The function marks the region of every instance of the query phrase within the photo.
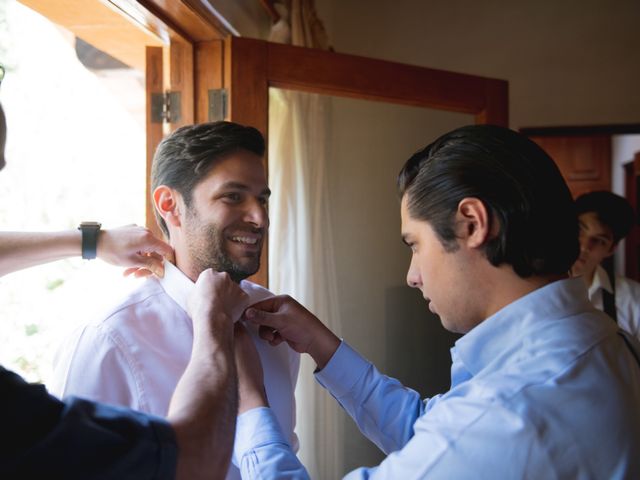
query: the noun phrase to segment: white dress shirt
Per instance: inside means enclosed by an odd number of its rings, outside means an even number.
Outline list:
[[[616,276],[615,291],[615,302],[617,314],[617,322],[621,328],[640,340],[640,283],[628,278],[620,276]],[[589,298],[594,306],[604,312],[603,299],[603,289],[613,294],[613,289],[610,282],[609,277],[604,268],[598,266],[595,271],[593,279],[589,289]]]
[[[451,387],[448,392],[423,401],[418,393],[383,375],[344,342],[323,369],[315,377],[337,400],[358,425],[361,431],[389,456],[378,466],[358,468],[344,478],[351,479],[617,479],[640,479],[640,345],[590,304],[584,282],[577,278],[554,282],[519,299],[488,318],[457,341],[452,351]],[[307,472],[290,449],[270,409],[256,407],[238,418],[233,462],[240,465],[243,479],[270,478],[308,479]]]
[[[54,379],[50,387],[52,392],[60,397],[72,395],[124,406],[161,416],[166,416],[172,394],[190,359],[193,339],[192,322],[186,311],[186,302],[195,284],[170,262],[165,262],[165,276],[161,279],[152,276],[104,318],[85,326],[74,334],[59,351],[55,364]],[[294,391],[299,367],[299,355],[283,344],[275,348],[258,338],[256,327],[247,326],[255,342],[263,366],[266,392],[269,402],[288,441],[296,448]],[[249,296],[252,304],[271,296],[271,292],[251,282],[243,281],[240,285]],[[232,465],[226,479],[240,478],[238,470]]]

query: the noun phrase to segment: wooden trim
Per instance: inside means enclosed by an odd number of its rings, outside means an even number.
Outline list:
[[[473,114],[479,116],[478,120],[489,119],[497,124],[508,125],[508,83],[505,81],[356,56],[314,49],[263,42],[268,50],[268,86],[316,93],[365,99]],[[235,38],[231,41],[239,44],[248,40]]]
[[[208,91],[210,90],[223,88],[224,80],[224,46],[222,41],[218,40],[202,42],[194,44],[195,54],[195,119],[196,123],[203,123],[209,121],[208,112]]]
[[[508,81],[485,79],[485,104],[483,110],[475,115],[476,124],[488,124],[504,126],[509,126],[508,95]]]
[[[164,90],[163,87],[163,49],[160,47],[146,47],[146,70],[145,74],[146,90],[146,226],[150,229],[161,239],[163,235],[155,220],[154,207],[151,197],[151,168],[154,154],[157,147],[163,137],[163,123],[152,123],[151,118],[151,99],[153,94],[162,94]]]
[[[613,124],[609,125],[570,126],[540,127],[526,127],[518,130],[526,136],[569,136],[607,135],[630,134],[640,134],[640,124]]]
[[[55,23],[67,29],[88,43],[128,65],[141,71],[145,71],[146,46],[163,46],[162,32],[145,26],[126,17],[117,8],[96,0],[20,0],[23,4],[39,13]]]
[[[224,59],[224,75],[225,87],[228,92],[228,120],[242,124],[254,126],[268,139],[268,90],[267,67],[267,42],[236,37],[231,37],[226,41]],[[268,236],[266,237],[261,256],[261,269],[249,279],[263,286],[268,286]],[[265,152],[265,169],[268,169],[268,152]]]
[[[221,16],[210,3],[205,0],[133,0],[145,7],[150,13],[162,19],[177,32],[193,42],[221,40],[230,35],[238,35],[237,31]]]
[[[181,95],[180,110],[180,117],[179,121],[170,123],[170,132],[182,126],[194,123],[194,112],[195,108],[194,95],[194,48],[192,44],[179,37],[172,37],[169,49],[169,88],[171,92],[179,92]]]

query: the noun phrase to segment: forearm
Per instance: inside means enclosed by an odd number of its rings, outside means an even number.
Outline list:
[[[76,230],[55,232],[0,232],[0,276],[19,270],[33,266],[70,257],[81,255],[81,233]]]
[[[323,370],[316,374],[316,378],[323,387],[330,391],[344,409],[354,420],[364,435],[372,441],[383,451],[388,454],[402,448],[414,436],[413,423],[424,411],[424,405],[418,393],[404,386],[397,380],[383,375],[372,365],[346,344],[342,344]]]
[[[170,405],[168,419],[175,431],[179,447],[179,454],[177,475],[178,479],[224,478],[230,462],[235,431],[235,421],[238,407],[237,378],[233,350],[233,341],[231,333],[220,335],[216,338],[210,333],[202,333],[194,332],[194,346],[191,360],[177,386]]]

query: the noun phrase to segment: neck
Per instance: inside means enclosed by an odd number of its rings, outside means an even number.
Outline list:
[[[586,271],[588,270],[586,270],[581,273],[574,273],[572,270],[571,275],[572,277],[576,277],[580,276],[584,282],[587,286],[588,287],[590,287],[593,282],[595,275],[596,268]]]
[[[180,236],[172,232],[170,243],[174,250],[175,260],[173,262],[178,269],[188,277],[191,281],[196,282],[201,272],[197,271],[189,253],[186,243],[182,241]]]
[[[560,275],[534,276],[526,278],[519,277],[510,266],[502,266],[497,268],[493,267],[494,271],[491,276],[491,281],[484,283],[485,287],[482,289],[488,302],[486,303],[485,319],[491,316],[508,305],[536,290],[556,281],[568,278],[568,275]]]

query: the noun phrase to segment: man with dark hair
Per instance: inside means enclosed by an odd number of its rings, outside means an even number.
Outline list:
[[[210,478],[209,472],[227,468],[230,461],[237,406],[237,382],[233,350],[233,321],[239,317],[249,298],[226,276],[208,270],[201,275],[190,301],[196,345],[173,394],[166,418],[73,397],[62,401],[48,394],[43,385],[29,384],[14,373],[0,366],[0,410],[2,429],[0,440],[0,479],[54,478],[59,479],[191,479]],[[59,232],[0,232],[0,275],[52,261],[86,253],[78,230]],[[129,267],[137,273],[162,272],[161,254],[171,254],[171,248],[141,227],[126,227],[119,229],[99,231],[93,254],[111,263]],[[0,105],[0,171],[5,165],[6,120]]]
[[[190,357],[193,343],[192,322],[187,313],[186,300],[201,272],[208,269],[227,273],[248,294],[250,305],[271,296],[271,292],[245,279],[258,271],[262,247],[269,223],[267,203],[270,194],[262,161],[265,141],[256,129],[228,122],[215,122],[180,128],[163,140],[157,149],[152,168],[153,200],[158,221],[175,252],[175,265],[165,262],[165,276],[161,279],[153,277],[121,303],[105,318],[86,327],[71,338],[56,366],[57,383],[52,388],[59,394],[73,394],[135,408],[145,412],[162,415],[166,413],[173,390]],[[260,340],[255,327],[251,332],[265,369],[266,391],[288,443],[296,448],[294,391],[299,364],[299,355],[284,345],[275,349]],[[239,472],[232,466],[226,478],[239,478]]]
[[[580,228],[580,255],[571,269],[572,276],[581,276],[589,288],[589,298],[595,307],[605,312],[618,323],[620,327],[640,339],[640,283],[624,277],[614,275],[613,264],[610,260],[617,248],[619,243],[631,230],[635,222],[635,215],[631,206],[627,200],[609,191],[594,191],[580,196],[575,200]],[[608,259],[609,265],[607,270],[602,264]]]
[[[413,253],[406,280],[411,287],[420,289],[431,311],[438,314],[445,328],[465,335],[452,348],[451,390],[423,401],[418,393],[383,375],[302,306],[289,297],[272,297],[248,309],[244,315],[261,328],[261,335],[275,346],[284,341],[297,351],[309,353],[317,364],[316,378],[354,419],[363,433],[389,456],[377,467],[356,469],[347,478],[640,478],[640,345],[590,304],[583,281],[568,277],[568,271],[578,255],[578,226],[572,196],[551,157],[525,137],[508,129],[491,126],[467,126],[446,134],[408,160],[400,174],[402,237]],[[285,471],[288,478],[306,478],[306,471],[285,444],[262,391],[259,362],[252,345],[241,335],[236,335],[236,354],[241,395],[233,461],[241,466],[244,478],[276,478]]]

